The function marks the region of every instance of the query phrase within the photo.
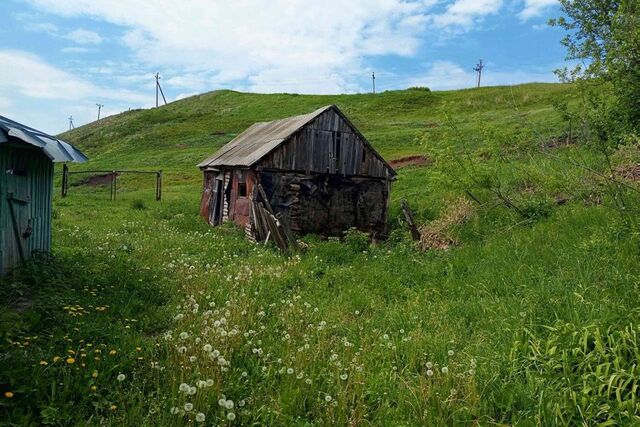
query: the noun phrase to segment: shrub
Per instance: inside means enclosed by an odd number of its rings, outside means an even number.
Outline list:
[[[132,207],[132,209],[139,210],[145,210],[148,208],[147,207],[144,201],[140,199],[136,199],[134,200],[133,200],[131,205]]]

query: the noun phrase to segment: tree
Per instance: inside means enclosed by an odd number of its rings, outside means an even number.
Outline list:
[[[567,48],[567,59],[582,62],[571,70],[560,70],[559,75],[563,80],[601,82],[611,85],[614,97],[608,100],[604,97],[592,98],[591,101],[605,119],[607,129],[598,129],[600,137],[617,139],[622,135],[628,133],[640,133],[640,0],[560,0],[562,11],[565,16],[549,21],[552,26],[559,26],[568,31],[562,42]]]

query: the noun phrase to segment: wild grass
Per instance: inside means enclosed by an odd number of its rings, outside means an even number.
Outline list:
[[[85,167],[120,168],[144,165],[166,171],[163,202],[153,201],[153,187],[138,188],[125,180],[116,202],[91,188],[75,187],[66,199],[56,198],[53,258],[43,257],[1,283],[0,392],[0,420],[13,425],[251,425],[631,425],[640,421],[637,382],[638,350],[638,232],[620,211],[603,179],[572,161],[605,172],[599,152],[584,144],[542,148],[538,134],[556,138],[565,128],[550,106],[550,99],[571,96],[570,88],[557,84],[440,93],[415,90],[382,94],[329,97],[243,94],[223,92],[202,95],[156,110],[132,112],[80,129],[66,136],[88,149],[95,159]],[[433,165],[401,168],[391,194],[392,233],[387,241],[372,243],[360,233],[350,231],[341,242],[307,235],[305,251],[289,256],[245,240],[242,232],[231,224],[211,229],[197,215],[201,177],[193,165],[249,123],[308,110],[335,101],[388,158],[427,153]],[[464,221],[448,221],[442,230],[457,243],[445,251],[418,249],[398,221],[400,198],[407,198],[421,224],[439,226],[438,218],[451,218],[451,200],[469,199],[474,196]],[[627,210],[635,212],[639,196],[630,189],[623,194]],[[510,107],[514,95],[520,104],[519,115]]]

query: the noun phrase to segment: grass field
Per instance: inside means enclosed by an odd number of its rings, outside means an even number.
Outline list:
[[[52,256],[39,259],[0,283],[0,392],[0,423],[13,425],[419,425],[631,425],[640,423],[638,307],[640,265],[636,191],[602,177],[610,172],[599,149],[577,137],[564,144],[570,127],[553,104],[577,105],[575,89],[569,85],[532,84],[435,93],[419,88],[372,95],[311,96],[246,94],[223,90],[189,98],[158,109],[127,112],[61,135],[85,151],[92,161],[71,170],[133,168],[164,171],[164,200],[155,203],[151,180],[122,177],[117,201],[109,202],[107,187],[71,186],[68,198],[54,200],[54,246]],[[372,243],[360,233],[350,232],[341,241],[305,236],[308,249],[292,256],[249,243],[233,224],[211,229],[197,216],[201,182],[196,164],[252,123],[304,113],[331,103],[337,104],[387,160],[422,154],[433,161],[429,165],[402,167],[392,189],[391,232],[388,241]],[[416,247],[399,221],[399,200],[406,197],[420,221],[451,245],[448,249],[429,249],[431,239]],[[613,155],[614,168],[638,161],[636,152],[628,148]]]

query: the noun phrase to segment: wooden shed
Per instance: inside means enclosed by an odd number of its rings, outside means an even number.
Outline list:
[[[69,144],[54,137],[0,116],[0,274],[4,274],[37,251],[49,251],[51,244],[51,228],[54,162],[83,162],[88,159],[79,151]]]
[[[317,233],[325,235],[338,235],[352,227],[377,235],[386,235],[388,203],[391,183],[397,174],[367,140],[335,105],[329,105],[307,114],[269,122],[255,123],[198,166],[204,172],[204,185],[200,213],[212,226],[227,221],[234,221],[255,236],[256,219],[252,207],[256,197],[258,184],[263,190],[273,211],[290,225],[291,230],[298,233]]]

